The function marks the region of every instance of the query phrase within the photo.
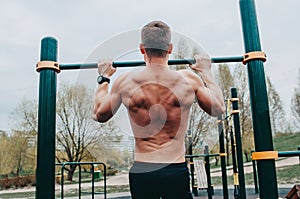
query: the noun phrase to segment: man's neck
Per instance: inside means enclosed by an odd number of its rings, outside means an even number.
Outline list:
[[[168,57],[163,58],[159,57],[154,57],[146,59],[147,66],[148,65],[159,65],[168,66]]]

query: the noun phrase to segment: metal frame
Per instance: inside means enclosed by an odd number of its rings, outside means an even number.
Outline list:
[[[270,121],[268,100],[264,69],[263,60],[260,59],[247,61],[248,76],[252,117],[255,146],[255,151],[273,151],[273,145],[271,127]],[[258,25],[254,0],[240,0],[239,2],[242,26],[243,30],[245,53],[258,51],[262,51],[261,48]],[[259,187],[259,195],[261,199],[278,199],[278,190],[276,172],[274,160],[264,160],[257,162],[257,164]]]
[[[209,154],[208,146],[205,146],[205,149],[204,154],[186,155],[185,158],[190,158],[188,159],[192,160],[190,163],[191,165],[189,166],[193,166],[194,162],[193,163],[193,159],[196,158],[204,158],[206,175],[207,175],[207,188],[208,198],[211,199],[214,193],[213,186],[211,182],[210,162],[210,157],[213,157],[220,156],[220,154]],[[193,191],[193,193],[196,197],[198,194],[198,189],[196,185],[195,187],[194,173],[194,169],[193,171],[191,171],[192,185]],[[226,170],[226,166],[225,164],[225,168]],[[227,188],[227,183],[226,186]]]
[[[104,199],[108,198],[107,197],[107,192],[106,190],[107,186],[106,181],[106,177],[107,171],[106,164],[102,162],[67,162],[63,163],[58,163],[54,164],[57,166],[61,166],[61,199],[65,198],[64,197],[64,174],[65,166],[71,165],[75,165],[79,166],[79,199],[81,198],[81,193],[83,193],[81,190],[81,165],[91,165],[93,173],[92,171],[92,199],[94,199],[95,192],[97,194],[94,189],[94,164],[98,164],[103,165],[104,171],[103,169],[104,181],[104,189],[103,193],[98,193],[100,194],[104,194]]]
[[[252,159],[253,175],[255,189],[255,193],[259,193],[258,188],[259,190],[259,187],[257,181],[257,163],[262,160],[256,160]],[[300,152],[298,147],[298,151],[278,151],[278,157],[294,157],[299,156],[300,159]],[[251,154],[256,152],[254,150],[253,151],[252,149]]]
[[[38,114],[38,136],[36,186],[36,198],[41,199],[53,199],[55,196],[54,190],[55,160],[55,121],[57,77],[57,73],[55,69],[51,68],[42,68],[40,72],[39,99]],[[273,151],[273,146],[271,129],[267,94],[264,70],[262,59],[252,59],[247,62],[249,87],[250,93],[255,145],[255,151]],[[261,50],[255,6],[254,0],[240,0],[240,11],[243,30],[245,51],[247,53]],[[274,160],[262,160],[257,163],[260,194],[260,199],[273,199],[278,198],[277,180]],[[57,61],[57,42],[55,38],[47,37],[42,40],[40,61]],[[64,64],[59,65],[61,70],[70,69],[95,68],[95,63],[91,64],[76,64],[72,65]],[[240,56],[237,61],[242,61]]]
[[[243,151],[241,135],[240,128],[239,112],[236,110],[239,110],[238,105],[238,100],[237,89],[235,88],[231,88],[231,99],[233,116],[234,132],[236,148],[237,165],[238,171],[239,192],[238,194],[239,198],[240,199],[246,199],[245,180],[244,175],[243,156]],[[236,111],[235,113],[233,112]]]
[[[97,68],[97,63],[74,63],[66,64],[62,63],[61,65],[60,63],[60,69],[63,70],[86,69],[90,69]],[[117,62],[113,62],[113,67],[131,67],[144,66],[146,65],[145,61],[115,61]],[[236,62],[243,62],[244,60],[244,56],[236,56],[234,57],[216,57],[211,59],[213,63],[217,63]],[[184,59],[170,60],[168,61],[168,65],[176,65],[189,64],[193,64],[196,62],[194,58],[189,58],[191,59]]]

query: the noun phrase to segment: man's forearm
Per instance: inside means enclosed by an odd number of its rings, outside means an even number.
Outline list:
[[[95,94],[95,103],[101,103],[101,98],[105,97],[108,93],[108,84],[109,83],[105,82],[99,85],[98,86],[98,87]]]
[[[210,89],[211,93],[212,91],[213,93],[216,97],[218,97],[222,98],[223,101],[223,96],[222,92],[219,87],[216,83],[216,82],[211,71],[209,70],[200,70],[202,71],[197,71],[198,75],[200,75],[202,80],[207,88]]]
[[[100,119],[98,118],[99,114],[98,113],[100,112],[100,108],[102,103],[104,99],[108,94],[108,83],[105,82],[105,83],[100,84],[97,89],[95,94],[94,109],[94,119],[96,120]]]
[[[209,70],[202,70],[197,72],[201,73],[200,74],[203,81],[205,85],[209,90],[212,100],[212,101],[215,106],[212,107],[216,109],[214,112],[215,112],[218,114],[224,112],[224,97],[220,88],[216,83],[216,82],[211,71]]]

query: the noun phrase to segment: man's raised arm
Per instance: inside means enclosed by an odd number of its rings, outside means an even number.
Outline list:
[[[197,77],[195,77],[196,87],[195,93],[199,104],[202,109],[212,116],[217,116],[222,114],[225,110],[224,102],[224,98],[221,90],[214,80],[211,70],[211,58],[207,55],[196,55],[195,57],[196,61],[196,65],[190,65],[190,68],[201,74],[201,78]]]
[[[112,67],[112,61],[107,61],[105,62],[99,62],[98,67],[99,76],[97,80],[99,84],[95,94],[94,109],[93,115],[93,119],[99,122],[105,122],[109,120],[114,114],[120,106],[121,104],[121,97],[119,91],[117,88],[119,84],[117,80],[113,85],[111,92],[108,92],[109,82],[110,84],[110,80],[109,78],[115,73],[116,69]]]

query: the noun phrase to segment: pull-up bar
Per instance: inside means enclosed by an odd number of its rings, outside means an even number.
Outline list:
[[[65,64],[61,63],[63,64],[59,64],[60,69],[63,70],[85,69],[97,68],[97,63],[81,63],[83,64],[77,63]],[[117,62],[113,62],[113,67],[129,67],[144,66],[146,65],[145,61],[115,61]],[[236,56],[234,57],[222,57],[212,58],[212,62],[215,63],[235,62],[240,62],[244,61],[244,56]],[[168,65],[176,65],[189,64],[193,64],[195,63],[195,59],[194,58],[190,58],[188,59],[180,59],[170,60],[168,61]]]
[[[42,68],[50,68],[55,69],[59,72],[61,70],[68,70],[85,69],[89,69],[98,68],[97,63],[67,63],[67,64],[55,62],[43,61],[45,62],[39,62],[37,65],[37,71],[38,71]],[[249,60],[259,59],[263,61],[266,61],[266,57],[265,53],[261,52],[249,52],[244,55],[240,56],[226,57],[219,57],[211,58],[212,63],[218,63],[239,62],[243,62],[243,64],[246,64]],[[113,67],[129,67],[144,66],[146,65],[145,61],[115,61],[117,62],[113,62]],[[191,64],[195,64],[195,61],[196,62],[194,58],[189,58],[187,59],[180,59],[170,60],[168,61],[168,65],[176,65]]]

